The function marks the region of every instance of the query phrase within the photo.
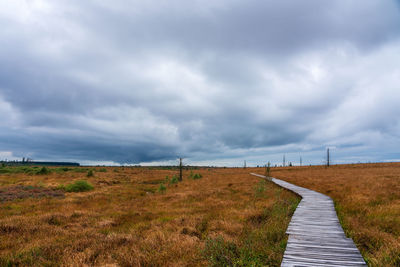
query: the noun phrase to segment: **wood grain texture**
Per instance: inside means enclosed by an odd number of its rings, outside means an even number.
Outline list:
[[[251,173],[251,174],[271,181],[280,186],[296,193],[302,197],[302,199],[297,208],[294,214],[286,232],[289,236],[281,267],[319,266],[367,266],[359,251],[355,245],[351,238],[347,238],[344,233],[337,216],[332,199],[325,195],[278,179],[257,174]]]

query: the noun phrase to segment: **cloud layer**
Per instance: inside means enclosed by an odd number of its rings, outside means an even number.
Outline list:
[[[399,160],[400,122],[400,11],[398,2],[382,0],[362,1],[332,1],[328,3],[315,0],[291,1],[145,1],[114,1],[108,4],[103,1],[15,1],[0,2],[0,107],[0,157],[27,157],[50,160],[71,160],[86,163],[152,163],[169,162],[179,156],[185,157],[188,163],[230,165],[240,164],[246,158],[250,164],[261,164],[268,160],[279,163],[284,152],[290,161],[298,161],[301,154],[305,163],[322,163],[325,147],[334,147],[335,162]]]

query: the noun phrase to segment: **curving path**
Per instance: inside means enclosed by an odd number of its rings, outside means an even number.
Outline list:
[[[333,201],[330,197],[322,194],[275,178],[267,177],[262,175],[251,173],[251,174],[271,181],[278,185],[294,192],[303,197],[294,214],[286,232],[289,236],[281,267],[309,266],[367,266],[351,238],[347,238],[344,233],[336,214]]]

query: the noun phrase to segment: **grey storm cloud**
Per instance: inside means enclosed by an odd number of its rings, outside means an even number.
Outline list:
[[[320,163],[325,147],[334,147],[338,162],[365,160],[399,160],[400,156],[397,152],[400,135],[399,104],[400,98],[400,10],[398,1],[334,1],[326,2],[315,0],[289,1],[123,1],[18,1],[0,2],[0,155],[0,159],[28,156],[35,159],[68,160],[90,163],[163,163],[184,155],[188,162],[203,164],[237,164],[247,157],[254,165],[269,160],[277,162],[284,152],[297,158],[301,154],[312,163]]]

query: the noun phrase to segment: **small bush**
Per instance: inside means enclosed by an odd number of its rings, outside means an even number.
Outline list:
[[[165,185],[162,183],[159,185],[158,192],[163,193],[165,193],[166,189],[167,189]]]
[[[177,184],[179,181],[176,175],[172,175],[174,176],[172,178],[169,182],[170,185],[175,184]]]
[[[80,180],[65,186],[65,191],[70,192],[83,192],[92,190],[94,188],[91,184],[84,180]]]
[[[93,170],[90,170],[88,171],[86,176],[89,177],[93,177],[94,175],[94,174]]]
[[[0,174],[2,174],[11,173],[11,172],[10,168],[3,167],[1,168],[0,169]]]
[[[71,170],[73,170],[67,167],[60,167],[53,169],[53,170],[58,173],[63,173]]]
[[[36,170],[36,174],[41,175],[46,175],[50,173],[50,170],[48,168],[44,167],[43,167],[37,171]]]
[[[193,178],[194,180],[202,178],[202,175],[198,173],[195,173],[193,176]]]
[[[193,173],[193,171],[191,171],[189,175],[189,179],[193,179],[194,180],[202,178],[202,175],[198,173]]]
[[[25,173],[31,175],[42,174],[46,174],[50,173],[50,170],[45,167],[43,167],[40,169],[36,165],[35,167],[21,166],[5,166],[1,168],[0,169],[0,173],[8,173],[12,174]],[[43,173],[40,173],[41,169]]]
[[[107,172],[107,169],[106,168],[102,168],[97,171],[99,172]]]

